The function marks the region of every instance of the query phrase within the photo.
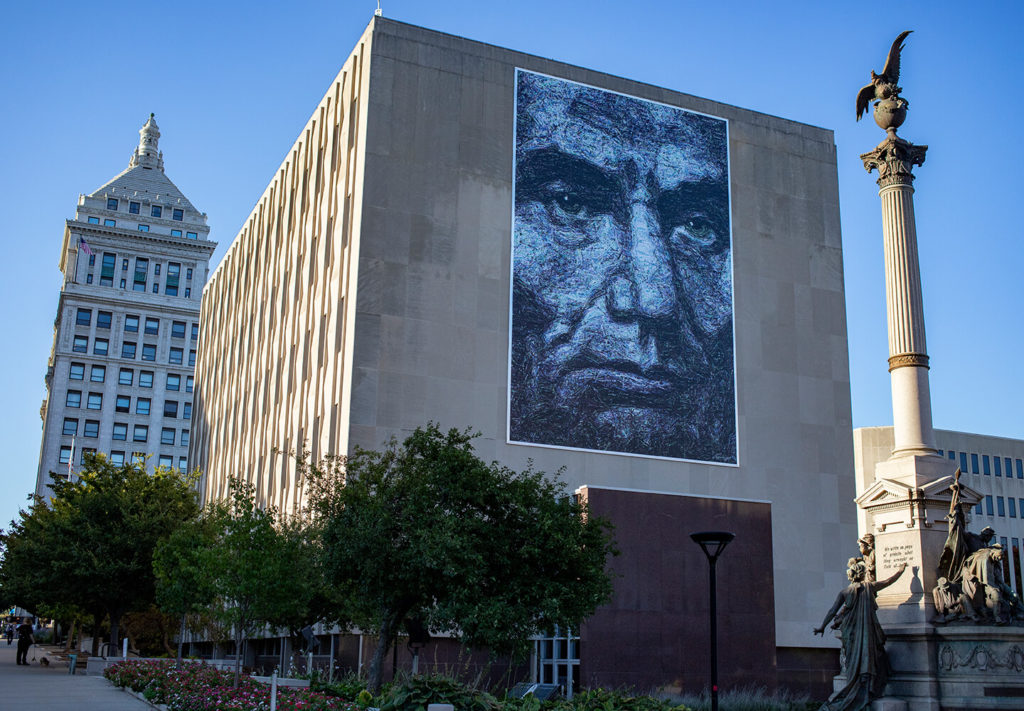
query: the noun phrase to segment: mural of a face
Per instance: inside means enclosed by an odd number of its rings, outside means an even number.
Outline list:
[[[731,251],[726,121],[567,81],[518,70],[517,89],[509,440],[515,442],[735,464],[736,442]]]

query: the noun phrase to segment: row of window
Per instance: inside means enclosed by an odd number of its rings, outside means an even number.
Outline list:
[[[125,462],[125,451],[110,451],[108,459],[115,466],[123,466]],[[72,447],[69,445],[60,447],[59,458],[59,464],[68,464],[72,455]],[[160,454],[158,458],[158,467],[173,468],[173,455]],[[145,462],[146,452],[132,452],[130,461],[141,464]],[[79,462],[84,464],[86,454],[95,454],[97,450],[93,448],[82,448]],[[178,457],[178,470],[187,471],[187,457]]]
[[[160,444],[175,445],[177,440],[181,446],[189,446],[190,433],[189,429],[182,429],[179,437],[177,429],[164,427],[161,431]],[[98,438],[100,424],[99,420],[85,420],[80,435],[85,438]],[[79,436],[79,420],[75,418],[65,418],[63,422],[62,434],[66,436]],[[114,422],[112,433],[112,440],[121,441],[127,441],[129,424]],[[133,441],[147,441],[149,425],[135,424],[133,431]]]
[[[82,335],[73,336],[72,351],[76,353],[89,353],[89,337]],[[105,338],[94,338],[92,354],[99,356],[109,356],[109,340]],[[168,363],[172,365],[184,365],[184,349],[180,347],[170,347],[168,353]],[[122,343],[121,358],[135,360],[138,350],[136,342],[126,341]],[[157,345],[142,343],[141,360],[156,362]],[[196,359],[196,349],[190,349],[188,357],[188,366],[194,366]]]
[[[66,397],[66,408],[81,408],[83,391],[75,390],[68,390]],[[119,413],[129,413],[131,409],[131,396],[125,395],[116,395],[115,406],[115,411]],[[102,410],[103,394],[91,392],[87,394],[86,409],[93,410]],[[139,415],[149,415],[151,411],[151,398],[136,397],[135,413]],[[165,400],[163,414],[167,418],[177,418],[179,401]],[[186,401],[182,406],[182,419],[191,419],[192,403]]]
[[[984,500],[979,502],[975,510],[976,513],[991,516],[1007,517],[1018,518],[1018,500],[1022,519],[1024,516],[1024,498],[1017,499],[1013,497],[1009,497],[986,495]]]
[[[135,370],[131,368],[120,368],[118,376],[118,384],[130,386],[134,385]],[[100,365],[90,365],[90,382],[105,383],[106,366]],[[69,380],[83,381],[85,376],[85,364],[72,362],[69,371]],[[166,377],[165,388],[169,391],[180,391],[182,382],[180,374],[168,373]],[[139,386],[145,388],[152,388],[154,380],[154,371],[139,371]],[[185,392],[189,393],[193,392],[194,376],[188,374],[185,378]]]
[[[141,223],[137,223],[137,230],[141,232],[150,232],[151,225]],[[107,227],[116,227],[116,219],[106,218],[101,223]],[[93,216],[89,216],[86,223],[96,225],[100,225],[100,218]],[[185,235],[187,239],[198,240],[198,233],[191,231],[186,231]],[[183,237],[182,229],[171,229],[170,234],[173,237]]]
[[[136,257],[131,290],[144,292],[147,290],[150,262],[149,258],[141,257]],[[166,295],[177,296],[180,284],[181,270],[181,263],[168,261],[164,289]],[[108,253],[104,252],[102,256],[100,276],[100,286],[113,286],[113,282],[117,258],[116,253]],[[162,263],[156,262],[153,266],[154,277],[159,277],[161,273]],[[129,258],[122,258],[121,271],[127,273],[129,268]],[[96,254],[90,254],[88,262],[89,268],[94,267],[96,263]],[[193,268],[187,267],[185,272],[187,281],[191,282],[193,275]],[[154,278],[152,293],[159,293],[159,285]],[[127,287],[127,278],[121,278],[119,287],[123,289]],[[93,275],[91,271],[87,276],[87,283],[93,283]],[[190,289],[186,287],[186,296],[190,296]],[[140,229],[145,226],[140,225]]]
[[[91,326],[92,320],[92,310],[85,308],[77,308],[75,325],[84,326]],[[140,325],[140,315],[128,314],[125,318],[125,325],[124,329],[126,333],[138,333]],[[149,335],[159,335],[160,322],[158,318],[146,316],[144,324],[144,334]],[[99,310],[97,314],[96,324],[98,329],[110,329],[112,322],[112,312]],[[185,339],[188,324],[182,321],[171,321],[171,337]],[[191,323],[191,340],[197,340],[199,331],[198,323]]]
[[[154,204],[150,206],[150,216],[162,219],[164,207],[165,206]],[[128,210],[130,214],[141,214],[141,203],[136,201],[129,201],[128,206]],[[183,221],[183,209],[177,208],[170,208],[171,212],[171,219],[178,221]],[[119,200],[115,198],[108,198],[107,203],[107,209],[113,211],[117,211],[119,207]]]
[[[1024,479],[1024,460],[1017,458],[983,455],[973,453],[939,450],[939,456],[947,455],[949,460],[958,461],[962,472],[990,476],[1003,477],[1012,478],[1015,470],[1017,479]]]

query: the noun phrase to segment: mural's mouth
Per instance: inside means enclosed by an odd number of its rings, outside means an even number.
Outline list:
[[[570,372],[563,378],[562,389],[581,396],[585,393],[588,400],[599,400],[598,404],[605,406],[645,406],[649,407],[668,406],[676,402],[678,393],[677,385],[671,381],[663,378],[649,377],[640,373],[614,365],[585,367]]]

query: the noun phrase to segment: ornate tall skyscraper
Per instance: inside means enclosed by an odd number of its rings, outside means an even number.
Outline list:
[[[195,208],[164,172],[159,129],[152,114],[139,132],[140,138],[127,169],[90,194],[79,197],[75,218],[67,221],[58,265],[64,275],[55,322],[54,341],[45,376],[47,395],[41,409],[43,433],[35,493],[46,496],[52,478],[72,475],[80,466],[85,452],[101,452],[117,463],[149,456],[149,469],[162,465],[187,469],[195,353],[197,346],[200,301],[215,243],[208,240],[207,216]]]

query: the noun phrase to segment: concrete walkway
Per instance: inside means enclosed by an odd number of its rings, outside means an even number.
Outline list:
[[[4,638],[0,643],[0,709],[15,709],[55,711],[144,711],[150,708],[147,704],[113,686],[102,677],[88,677],[81,673],[74,676],[69,676],[67,664],[59,663],[44,668],[37,662],[32,662],[32,650],[28,655],[30,666],[16,666],[16,641],[9,646]]]

